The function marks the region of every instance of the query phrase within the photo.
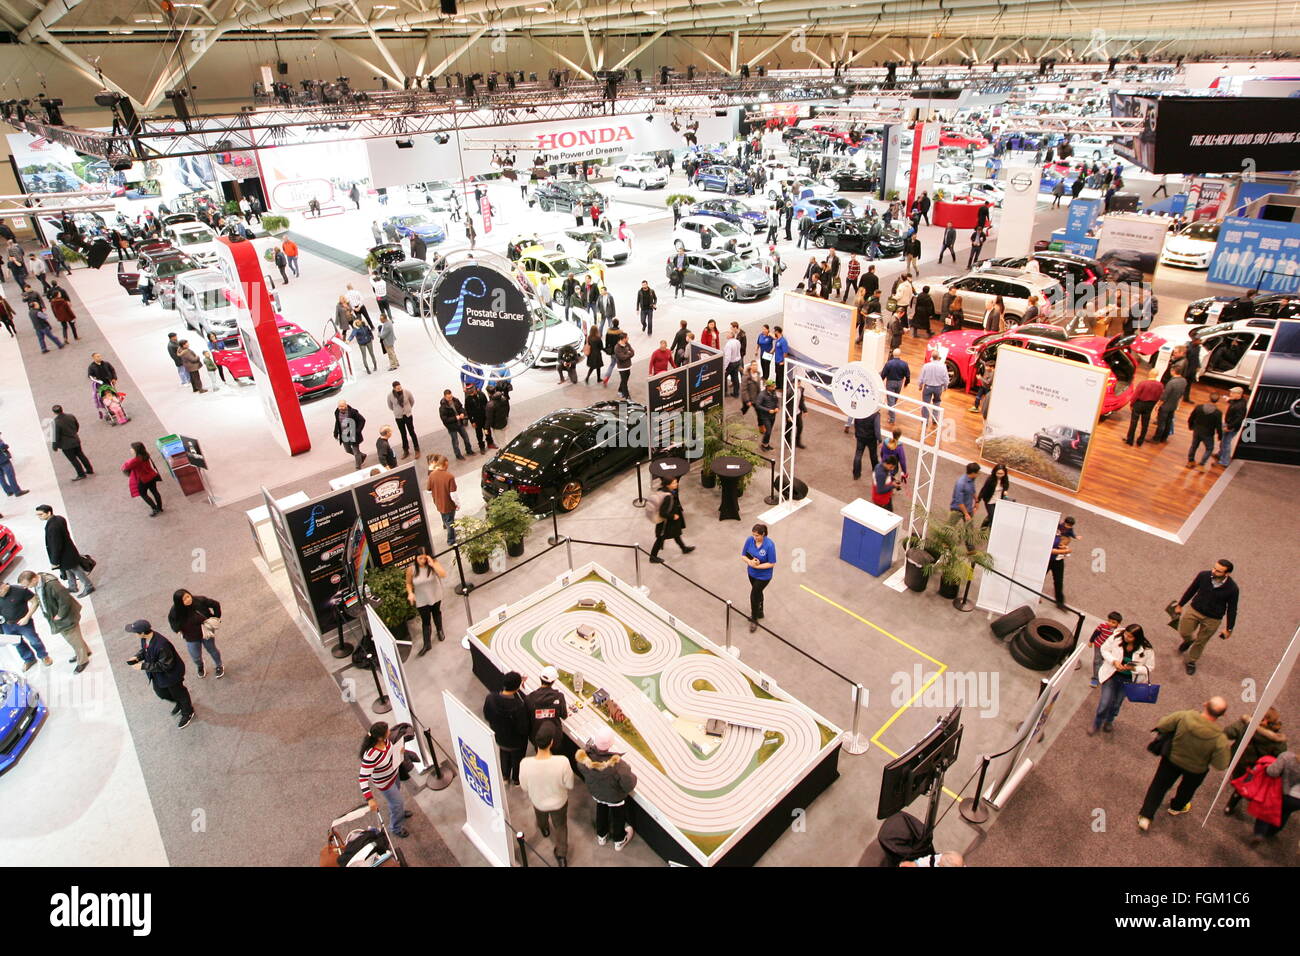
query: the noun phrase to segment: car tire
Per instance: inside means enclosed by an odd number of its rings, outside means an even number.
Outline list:
[[[647,189],[646,183],[644,179],[640,179],[638,183],[638,188],[643,191]]]
[[[1049,453],[1054,462],[1061,462],[1064,456],[1064,451],[1061,445],[1053,442]]]
[[[419,315],[418,309],[415,302],[412,298],[408,297],[404,300],[403,308],[409,316],[418,317]]]
[[[990,625],[992,632],[1000,639],[1005,640],[1012,636],[1032,621],[1034,617],[1032,608],[1027,604],[1022,606],[995,619]]]
[[[959,369],[955,362],[949,359],[944,361],[948,372],[949,388],[961,387],[963,383],[962,377]]]
[[[615,184],[620,187],[624,186],[624,181],[621,176],[615,176]]]
[[[817,248],[822,249],[828,248],[828,238],[823,234],[819,234],[814,240],[814,244]]]
[[[1008,646],[1011,657],[1015,662],[1028,669],[1036,671],[1045,671],[1050,670],[1056,665],[1057,661],[1045,661],[1041,658],[1026,651],[1019,639],[1013,639]]]
[[[1073,636],[1065,626],[1054,620],[1042,617],[1031,620],[1015,639],[1029,655],[1044,659],[1052,658],[1058,660],[1066,654],[1073,647]]]
[[[737,297],[737,292],[735,287],[731,285],[724,285],[721,290],[721,296],[725,301],[732,302],[736,301]]]
[[[573,512],[579,505],[583,497],[584,491],[581,481],[576,479],[564,483],[561,487],[556,499],[556,505],[558,509],[566,513]]]

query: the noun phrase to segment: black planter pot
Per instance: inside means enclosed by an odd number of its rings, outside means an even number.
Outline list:
[[[490,569],[490,560],[485,558],[480,561],[471,561],[471,568],[473,573],[480,574],[487,574]]]
[[[518,557],[523,555],[524,551],[524,544],[522,539],[516,542],[507,542],[506,548],[508,556],[513,557]]]
[[[917,548],[907,550],[905,569],[905,582],[908,588],[916,592],[922,592],[926,590],[928,585],[928,578],[925,573],[925,567],[933,563],[933,557],[923,549]]]
[[[706,467],[701,469],[701,482],[703,487],[711,489],[716,486],[717,480],[717,476],[709,469]]]
[[[940,597],[949,600],[953,600],[957,598],[960,590],[960,582],[949,584],[941,578],[938,592]]]

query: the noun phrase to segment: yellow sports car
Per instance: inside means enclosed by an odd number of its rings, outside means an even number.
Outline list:
[[[579,284],[584,283],[589,275],[597,285],[604,283],[605,268],[600,262],[590,263],[576,257],[559,252],[530,249],[521,255],[518,264],[534,287],[539,293],[559,302],[562,298],[562,287],[567,277],[572,275]]]

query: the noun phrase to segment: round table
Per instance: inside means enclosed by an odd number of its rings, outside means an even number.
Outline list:
[[[652,460],[648,466],[648,471],[653,478],[664,479],[683,478],[690,469],[690,463],[685,459],[677,457],[665,457]]]
[[[740,520],[739,503],[740,480],[751,473],[753,469],[752,463],[744,458],[732,456],[722,456],[713,458],[710,469],[720,480],[722,493],[719,511],[719,520]]]

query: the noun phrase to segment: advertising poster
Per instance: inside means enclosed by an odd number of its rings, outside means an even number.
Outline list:
[[[683,438],[677,433],[687,408],[689,366],[671,370],[649,380],[647,408],[651,424],[650,446],[651,450],[675,447]]]
[[[722,404],[722,391],[724,371],[722,356],[703,359],[687,368],[688,397],[687,402],[688,411],[703,413]]]
[[[285,513],[284,517],[292,550],[284,555],[286,567],[296,560],[300,567],[303,585],[317,631],[323,635],[338,625],[338,606],[345,599],[350,577],[345,572],[348,537],[358,516],[351,489],[322,497]]]
[[[444,690],[443,697],[452,746],[452,756],[458,767],[467,818],[461,830],[492,866],[511,867],[511,849],[512,837],[505,813],[505,794],[494,736],[489,727],[450,692]]]
[[[1065,235],[1068,239],[1084,239],[1093,228],[1100,211],[1101,201],[1094,199],[1077,198],[1072,200],[1067,212]]]
[[[1297,149],[1300,145],[1300,113],[1295,100],[1286,97],[1216,98],[1163,96],[1156,101],[1153,173],[1240,173],[1245,169],[1260,172],[1296,169]]]
[[[1089,446],[1097,422],[1107,376],[1105,370],[1036,352],[1004,345],[998,349],[990,409],[981,447],[981,457],[991,465],[1001,464],[1013,471],[1071,491],[1079,490]]]
[[[432,325],[445,347],[461,358],[482,366],[510,365],[528,350],[533,329],[533,304],[531,296],[512,273],[484,262],[472,262],[451,266],[442,273],[430,293],[433,308]]]
[[[272,520],[272,526],[283,562],[284,569],[289,579],[295,602],[300,614],[310,622],[316,625],[316,615],[304,573],[300,562],[295,559],[297,549],[289,527],[289,519],[268,491],[263,487],[262,492],[265,505]]]
[[[1004,614],[1024,604],[1036,609],[1061,517],[1060,513],[1023,504],[1007,499],[996,500],[993,520],[986,549],[993,558],[998,574],[981,574],[976,607],[997,614]]]
[[[1254,289],[1264,292],[1300,293],[1300,223],[1229,217],[1221,224],[1215,249],[1211,259],[1207,277],[1210,282]]]
[[[1162,217],[1120,213],[1106,215],[1102,218],[1096,251],[1098,256],[1113,250],[1133,250],[1144,254],[1144,261],[1149,256],[1153,270],[1168,233],[1168,220]]]
[[[325,212],[340,212],[344,206],[351,208],[347,193],[353,182],[365,182],[370,175],[365,143],[356,140],[331,143],[308,144],[270,148],[259,151],[264,190],[271,211],[305,210],[312,198],[317,199]],[[381,144],[396,152],[393,140],[383,140]],[[434,177],[427,170],[424,175],[411,182]]]
[[[851,305],[787,291],[783,297],[783,310],[782,325],[789,344],[790,353],[794,358],[826,368],[835,368],[848,361],[855,330],[854,310]]]
[[[393,566],[402,567],[413,561],[421,549],[434,553],[421,494],[421,486],[415,462],[352,486],[356,499],[358,513],[367,531],[371,561],[380,569]]]
[[[1251,390],[1247,415],[1233,454],[1237,458],[1300,466],[1300,321],[1278,321],[1269,351],[1261,364],[1258,378]]]
[[[908,186],[906,208],[911,209],[914,201],[923,192],[933,191],[935,167],[939,154],[941,124],[937,122],[917,123],[913,132],[912,155]]]
[[[386,694],[392,707],[390,726],[404,723],[422,727],[412,710],[412,701],[397,641],[372,606],[367,605],[365,611],[378,663],[378,671]],[[423,766],[430,766],[433,761],[423,734],[417,732],[413,740]]]

